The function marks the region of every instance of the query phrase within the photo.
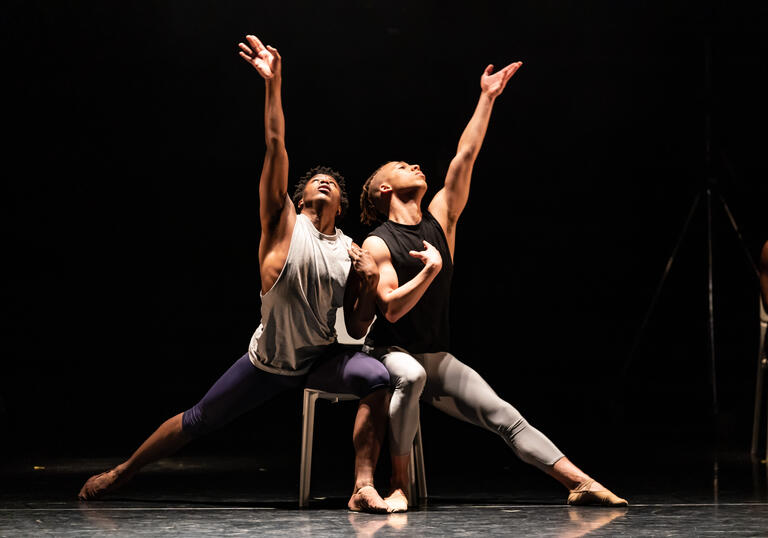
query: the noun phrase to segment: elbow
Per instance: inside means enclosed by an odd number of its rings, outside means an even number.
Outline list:
[[[283,149],[285,145],[284,142],[284,138],[281,134],[268,132],[265,138],[266,144],[268,150],[276,150]]]
[[[404,314],[404,312],[395,311],[392,309],[388,309],[384,314],[385,319],[391,323],[396,323]]]
[[[475,157],[479,150],[479,148],[475,144],[469,143],[464,144],[460,145],[454,158],[452,164],[459,166],[466,166],[470,164],[474,161]]]
[[[348,334],[351,338],[355,340],[359,340],[366,336],[366,330],[362,329],[362,327],[358,326],[347,326],[347,330]]]

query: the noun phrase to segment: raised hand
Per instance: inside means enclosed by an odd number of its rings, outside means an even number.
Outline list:
[[[511,64],[500,70],[495,73],[491,74],[494,68],[493,64],[488,65],[481,77],[481,90],[491,97],[496,97],[501,94],[508,81],[521,66],[523,62],[519,61]]]
[[[375,289],[378,284],[379,274],[378,265],[368,250],[363,249],[353,242],[348,252],[352,263],[352,267],[366,285],[371,289]]]
[[[420,259],[427,267],[439,271],[442,267],[442,258],[440,252],[432,245],[423,239],[423,242],[425,249],[424,251],[418,251],[412,250],[408,253],[413,257]]]
[[[277,50],[273,47],[268,45],[265,47],[259,39],[253,35],[247,35],[248,46],[242,42],[238,44],[240,49],[239,54],[242,58],[254,67],[265,80],[269,80],[276,76],[280,76],[281,72],[281,57]]]

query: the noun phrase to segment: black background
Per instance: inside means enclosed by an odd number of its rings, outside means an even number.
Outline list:
[[[713,438],[739,450],[748,451],[757,355],[757,280],[716,196],[723,194],[742,230],[746,248],[754,259],[768,236],[766,162],[768,8],[748,2],[469,2],[192,2],[112,3],[10,2],[3,19],[5,88],[2,211],[3,246],[1,396],[5,454],[126,455],[164,419],[190,406],[245,349],[259,320],[258,179],[263,157],[263,80],[237,54],[237,44],[250,32],[280,49],[284,62],[283,93],[292,181],[316,163],[332,166],[346,175],[352,206],[341,228],[359,241],[365,236],[356,202],[363,182],[380,163],[394,159],[420,163],[431,185],[427,198],[438,188],[478,96],[480,74],[486,65],[525,61],[495,105],[486,140],[474,170],[471,197],[458,229],[452,304],[454,351],[570,455],[600,457],[587,443],[611,454],[678,440],[705,451]],[[299,393],[284,395],[188,450],[275,452],[297,459],[300,412]],[[630,348],[696,195],[702,193],[708,176],[716,181],[713,208],[718,414],[714,422],[706,334],[705,205],[700,204],[649,324],[631,361]],[[510,461],[508,449],[495,437],[425,409],[425,444],[435,473],[459,450],[476,449],[474,466]],[[353,408],[327,413],[324,423],[348,443]],[[706,114],[711,114],[711,168],[706,166]],[[706,51],[711,50],[711,92],[707,86]]]

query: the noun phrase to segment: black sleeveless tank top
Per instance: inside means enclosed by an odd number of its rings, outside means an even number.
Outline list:
[[[408,254],[410,250],[424,251],[423,239],[433,245],[442,256],[442,268],[416,305],[395,323],[389,322],[380,311],[366,339],[366,345],[373,347],[388,346],[399,346],[412,353],[425,353],[449,350],[450,339],[449,332],[449,302],[451,281],[453,272],[453,264],[445,235],[438,221],[429,212],[424,211],[420,222],[415,225],[398,224],[390,220],[386,221],[370,232],[369,236],[377,236],[385,242],[391,255],[392,264],[397,274],[399,285],[403,285],[417,275],[424,267],[423,261]]]

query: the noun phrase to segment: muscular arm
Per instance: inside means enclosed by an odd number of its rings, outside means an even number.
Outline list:
[[[768,311],[768,242],[766,242],[763,247],[760,259],[760,285],[765,309]]]
[[[440,223],[446,235],[451,255],[453,255],[455,242],[455,225],[468,200],[472,170],[486,133],[495,99],[501,94],[507,82],[523,62],[514,62],[491,76],[493,66],[489,64],[481,78],[481,92],[477,105],[471,118],[460,138],[456,154],[452,160],[446,175],[444,187],[436,194],[429,206],[429,210]]]
[[[274,47],[264,45],[256,36],[247,35],[248,44],[240,43],[240,56],[257,70],[265,81],[265,106],[264,115],[266,151],[259,184],[261,235],[259,247],[259,261],[263,292],[269,290],[276,280],[285,261],[296,216],[292,203],[287,193],[288,175],[288,157],[285,145],[285,122],[281,97],[281,56]]]
[[[425,241],[426,250],[419,252],[411,251],[412,256],[420,258],[424,263],[424,267],[414,278],[399,286],[397,274],[392,264],[390,252],[383,240],[372,235],[366,239],[362,246],[371,253],[380,273],[376,294],[377,303],[385,318],[392,323],[397,321],[415,306],[424,294],[442,267],[442,260],[438,251],[431,245]]]
[[[281,97],[281,76],[276,76],[265,81],[266,92],[265,99],[265,132],[266,152],[259,185],[260,205],[260,215],[263,223],[271,223],[289,201],[287,193],[288,173],[288,156],[285,144],[285,123]]]
[[[353,243],[349,251],[352,262],[345,290],[344,307],[345,325],[348,333],[352,338],[359,339],[365,335],[375,316],[376,310],[376,291],[379,280],[379,273],[375,262],[370,253]]]
[[[247,35],[248,46],[240,42],[240,56],[255,68],[265,80],[265,109],[264,113],[266,152],[259,185],[261,219],[263,224],[273,224],[274,219],[279,216],[287,201],[288,165],[288,157],[285,145],[285,122],[281,97],[282,76],[281,71],[281,56],[274,47],[264,45],[256,36]]]

